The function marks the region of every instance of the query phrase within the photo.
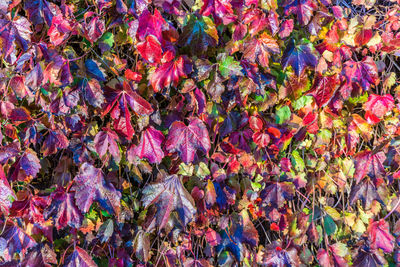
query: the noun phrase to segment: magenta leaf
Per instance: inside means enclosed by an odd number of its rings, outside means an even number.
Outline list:
[[[161,90],[166,87],[172,86],[176,87],[178,85],[180,78],[187,78],[187,76],[192,70],[192,65],[189,59],[185,56],[181,56],[177,59],[163,64],[150,76],[150,82],[155,92],[159,92]]]
[[[364,150],[357,154],[354,159],[355,165],[355,173],[354,177],[358,183],[367,175],[376,180],[386,178],[386,172],[383,164],[386,159],[385,153],[383,152],[374,153],[368,150]]]
[[[380,221],[375,221],[370,223],[367,230],[368,231],[369,239],[371,243],[371,247],[374,249],[382,249],[385,253],[389,253],[393,252],[394,248],[394,243],[395,239],[390,232],[389,228],[389,224],[383,219],[378,220]]]
[[[0,164],[0,210],[1,214],[9,215],[9,209],[12,205],[12,201],[16,198],[14,192],[11,188],[9,183],[5,176],[3,169],[3,168]]]
[[[103,131],[100,131],[96,136],[94,140],[96,151],[99,155],[101,159],[102,158],[106,155],[107,151],[114,157],[115,161],[119,162],[120,158],[120,153],[119,148],[117,143],[118,137],[116,133],[111,130],[107,128],[103,128]]]
[[[151,126],[147,127],[142,133],[139,145],[135,149],[135,154],[142,158],[147,158],[150,163],[160,163],[164,156],[164,153],[161,146],[165,138],[162,133]]]
[[[367,120],[370,124],[374,124],[375,121],[379,122],[381,118],[383,118],[385,114],[392,110],[393,109],[395,105],[393,96],[389,94],[383,95],[370,94],[367,102],[365,103],[364,104],[364,108],[366,112],[365,116]]]
[[[144,41],[137,44],[137,49],[141,56],[146,60],[151,63],[159,63],[161,59],[162,55],[162,50],[160,42],[158,41],[156,37],[152,35],[147,35]]]
[[[166,149],[170,152],[179,152],[181,159],[186,163],[192,162],[198,149],[202,150],[207,155],[211,147],[210,139],[209,137],[207,128],[201,120],[197,118],[191,118],[189,120],[189,124],[187,127],[182,121],[175,121],[170,127],[169,134],[166,143]]]
[[[80,210],[84,212],[88,212],[90,207],[94,201],[98,201],[101,207],[108,211],[109,213],[118,215],[120,211],[120,203],[121,193],[115,189],[112,183],[107,183],[104,178],[104,175],[101,169],[96,168],[88,163],[83,163],[80,168],[78,175],[74,178],[75,184],[72,188],[76,190],[75,195],[76,203]]]
[[[25,51],[27,51],[29,44],[31,40],[31,36],[32,32],[30,28],[31,24],[25,17],[19,16],[14,17],[12,20],[8,16],[5,18],[0,18],[0,37],[4,40],[2,43],[2,51],[5,58],[6,58],[15,52],[15,42]]]
[[[288,0],[283,4],[284,6],[286,16],[287,15],[291,14],[295,14],[297,16],[297,20],[303,25],[307,25],[310,21],[313,14],[313,11],[317,9],[317,6],[314,0]]]
[[[183,185],[180,178],[176,175],[172,175],[165,177],[162,181],[146,186],[143,190],[143,195],[142,202],[146,209],[151,205],[155,205],[157,210],[156,213],[156,222],[159,228],[160,229],[164,228],[169,219],[171,211],[176,211],[181,221],[185,226],[192,221],[195,214],[196,214],[196,210],[193,198]]]

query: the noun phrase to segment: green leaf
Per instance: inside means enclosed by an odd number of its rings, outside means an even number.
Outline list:
[[[100,42],[105,44],[109,46],[111,48],[113,46],[114,42],[114,37],[112,33],[111,32],[107,32],[100,38]]]
[[[221,62],[219,64],[219,69],[222,76],[226,78],[229,76],[234,75],[242,75],[241,71],[242,69],[239,62],[235,60],[234,59],[232,56],[226,56],[228,57],[223,56],[223,58]]]
[[[204,162],[200,162],[200,164],[195,166],[195,172],[196,176],[203,178],[204,178],[209,175],[210,175],[210,171],[208,167]]]
[[[292,153],[292,157],[291,160],[293,165],[297,171],[303,171],[305,167],[305,164],[298,150],[294,150]]]
[[[334,221],[331,216],[327,215],[324,218],[324,228],[327,235],[329,236],[335,233],[337,229],[337,227]]]
[[[308,95],[304,95],[299,98],[292,103],[292,106],[294,110],[298,110],[304,107],[310,103],[312,102],[313,97]]]
[[[277,124],[281,124],[285,122],[290,119],[291,115],[291,112],[289,107],[288,106],[284,106],[282,107],[276,111],[276,122]]]

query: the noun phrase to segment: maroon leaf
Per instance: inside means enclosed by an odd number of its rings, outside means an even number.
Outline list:
[[[161,145],[165,139],[164,135],[153,127],[151,125],[142,132],[141,139],[139,145],[135,149],[134,153],[141,158],[147,158],[150,163],[160,163],[164,156],[164,153],[161,147]]]
[[[80,168],[79,173],[74,179],[75,183],[73,187],[75,190],[75,197],[77,205],[82,212],[88,212],[90,207],[94,201],[98,201],[101,207],[108,211],[109,213],[119,215],[120,209],[120,203],[121,193],[115,189],[115,187],[110,183],[106,183],[103,173],[101,169],[96,168],[88,163],[83,163]]]
[[[280,208],[285,204],[286,200],[290,200],[293,198],[294,194],[295,193],[293,184],[288,182],[281,182],[277,183],[273,183],[268,186],[262,191],[261,191],[260,195],[263,200],[263,201],[267,206],[271,206],[276,208]]]
[[[82,223],[83,217],[81,213],[75,204],[74,198],[74,194],[67,192],[61,187],[59,187],[52,193],[50,198],[52,199],[50,206],[44,211],[44,216],[46,220],[52,218],[55,224],[54,224],[58,230],[64,228],[68,226],[75,228],[79,228]]]
[[[395,239],[391,234],[389,228],[389,224],[383,219],[378,220],[380,221],[375,221],[370,223],[367,230],[368,232],[370,242],[373,249],[382,249],[385,253],[389,253],[393,252]]]
[[[33,95],[32,93],[26,85],[25,82],[25,76],[21,76],[17,75],[18,76],[15,76],[10,80],[9,85],[12,89],[16,95],[17,97],[22,98],[27,97],[25,96],[32,97]]]
[[[156,223],[161,230],[166,224],[172,211],[177,211],[181,222],[186,226],[193,218],[196,212],[194,201],[192,197],[182,184],[180,177],[176,175],[166,176],[162,181],[146,186],[143,190],[143,195],[142,202],[146,209],[151,205],[155,204],[157,209],[156,216]]]
[[[76,246],[74,251],[66,260],[66,264],[63,266],[68,267],[97,267],[97,265],[93,260],[91,256],[83,249],[77,246]]]
[[[198,149],[202,150],[203,152],[207,154],[211,147],[210,141],[207,128],[201,120],[197,118],[189,119],[189,124],[187,127],[182,121],[175,121],[170,127],[168,138],[166,142],[166,149],[170,152],[179,152],[181,159],[186,163],[193,162],[195,154]]]
[[[150,82],[155,92],[159,92],[161,90],[166,87],[172,86],[176,87],[178,85],[180,78],[187,78],[187,76],[192,70],[192,65],[189,59],[185,56],[181,56],[176,60],[175,60],[162,64],[155,72],[151,74],[150,78]]]
[[[57,149],[63,149],[67,148],[69,144],[69,140],[67,138],[60,130],[55,130],[57,131],[49,131],[49,132],[41,148],[41,151],[45,157],[49,155],[57,153]]]
[[[94,15],[94,12],[86,12],[84,16],[85,21],[83,25],[85,37],[92,43],[98,40],[103,34],[105,30],[105,23],[103,19],[96,15],[95,16],[91,18],[89,22],[86,20],[90,17]]]

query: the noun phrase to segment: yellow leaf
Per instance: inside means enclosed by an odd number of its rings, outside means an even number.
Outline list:
[[[332,207],[328,206],[325,206],[325,211],[335,220],[340,220],[341,218],[340,214],[337,210]]]

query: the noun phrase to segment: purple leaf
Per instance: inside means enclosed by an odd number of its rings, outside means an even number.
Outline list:
[[[109,213],[118,215],[120,211],[120,203],[121,193],[115,189],[113,185],[106,183],[103,173],[101,169],[96,168],[88,163],[83,163],[80,168],[79,174],[74,178],[75,184],[72,188],[76,190],[75,197],[77,205],[82,212],[88,212],[90,207],[94,201],[98,201],[101,207],[107,210]]]
[[[6,244],[5,251],[3,251],[3,257],[6,261],[10,261],[13,259],[14,253],[18,253],[23,258],[28,249],[34,247],[37,243],[26,233],[19,227],[11,223],[7,223],[4,228],[0,236],[0,241],[3,240]],[[4,224],[2,224],[2,230]]]
[[[196,212],[194,201],[192,197],[182,184],[181,179],[176,175],[166,176],[162,181],[146,186],[143,190],[143,195],[142,202],[146,209],[151,205],[155,204],[157,209],[156,216],[156,222],[160,229],[164,227],[168,221],[171,212],[174,210],[178,212],[179,218],[185,227],[192,220]]]
[[[306,44],[296,45],[294,39],[291,39],[289,44],[285,50],[282,57],[282,66],[285,70],[290,64],[298,77],[299,77],[305,68],[308,67],[315,68],[318,63],[318,54],[317,52],[311,43]]]
[[[49,132],[41,148],[41,152],[43,153],[43,156],[47,156],[56,153],[58,149],[63,149],[67,148],[69,144],[69,140],[67,138],[60,130],[55,130],[57,131],[49,131]]]
[[[69,226],[77,229],[81,226],[83,218],[81,213],[75,203],[74,198],[74,194],[67,192],[61,187],[58,187],[51,195],[52,202],[48,208],[44,211],[44,215],[45,219],[53,218],[55,225],[58,230]]]

